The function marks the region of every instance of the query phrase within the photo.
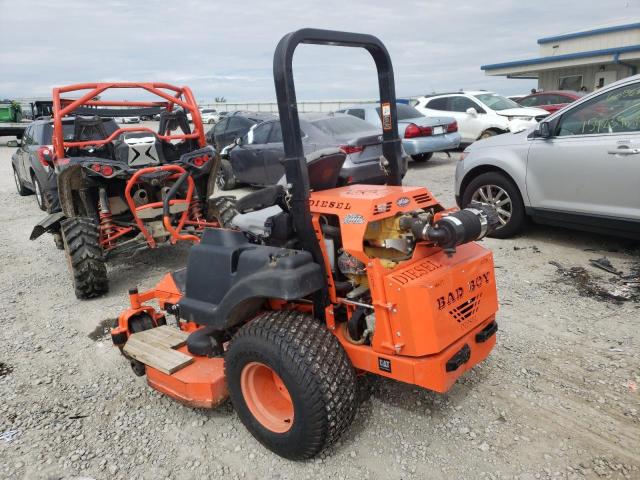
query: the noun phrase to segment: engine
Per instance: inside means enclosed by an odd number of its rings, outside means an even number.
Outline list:
[[[414,252],[418,245],[440,249],[448,258],[452,258],[459,246],[482,239],[496,229],[500,224],[497,213],[492,206],[476,203],[465,209],[448,213],[437,213],[434,209],[400,213],[390,217],[368,223],[363,238],[363,250],[370,259],[377,259],[384,268],[390,272],[401,269],[404,263],[414,262]],[[333,266],[334,276],[348,280],[336,283],[336,288],[344,293],[344,300],[353,310],[346,325],[349,340],[357,344],[367,343],[375,328],[375,316],[370,293],[367,265],[344,249],[338,249]],[[333,239],[329,239],[330,244],[326,245],[328,251],[333,250]],[[428,267],[420,265],[423,270]],[[411,273],[406,273],[408,279]]]

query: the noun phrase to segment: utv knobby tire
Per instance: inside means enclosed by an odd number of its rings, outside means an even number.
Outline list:
[[[93,219],[86,217],[72,217],[61,222],[61,228],[67,260],[73,277],[73,281],[76,297],[80,299],[86,299],[96,297],[108,292],[108,283],[107,272],[102,249],[99,242],[99,234],[98,223]]]
[[[211,202],[209,212],[209,216],[213,219],[217,220],[221,227],[228,228],[231,226],[230,222],[238,213],[236,206],[236,198],[232,196],[221,196],[219,197],[215,197]]]
[[[275,311],[264,313],[241,328],[233,338],[225,357],[225,373],[232,402],[243,424],[265,447],[288,459],[298,460],[312,457],[336,441],[352,422],[357,410],[357,396],[355,371],[342,346],[323,324],[319,323],[310,315],[294,311]],[[274,371],[283,382],[291,398],[294,413],[290,428],[281,434],[267,428],[251,413],[242,391],[241,380],[243,368],[255,362],[265,365]]]

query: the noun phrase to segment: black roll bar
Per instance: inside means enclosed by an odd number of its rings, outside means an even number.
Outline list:
[[[401,185],[402,178],[401,173],[402,151],[397,125],[395,87],[392,63],[386,47],[377,37],[365,34],[306,28],[289,33],[280,40],[274,53],[273,66],[274,79],[283,139],[285,157],[283,161],[287,183],[291,186],[290,206],[293,217],[293,224],[303,248],[312,254],[316,263],[324,270],[324,261],[313,227],[308,203],[309,195],[309,178],[301,136],[292,66],[292,60],[295,50],[299,44],[311,44],[363,48],[369,52],[373,58],[377,69],[383,128],[383,154],[388,163],[389,171],[387,183],[391,185]],[[328,303],[328,294],[326,286],[314,298],[314,314],[316,318],[324,319],[324,309]]]

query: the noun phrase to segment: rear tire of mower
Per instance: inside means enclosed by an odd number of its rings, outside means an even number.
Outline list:
[[[296,460],[311,458],[336,441],[352,422],[357,410],[356,378],[354,368],[339,342],[325,327],[308,314],[292,311],[274,311],[264,313],[240,329],[233,339],[225,357],[225,373],[232,402],[242,422],[257,440],[270,450],[285,458]],[[280,433],[264,425],[251,411],[245,398],[242,381],[245,367],[250,368],[257,364],[262,365],[273,371],[284,385],[293,406],[293,417],[288,428]]]
[[[98,223],[93,219],[86,217],[72,217],[61,222],[61,230],[66,254],[73,281],[76,297],[80,299],[86,299],[100,296],[108,292],[108,283],[107,272],[102,249],[99,242],[99,234]]]

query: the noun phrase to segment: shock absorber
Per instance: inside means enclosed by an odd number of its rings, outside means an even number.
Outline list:
[[[416,240],[432,242],[439,246],[449,255],[455,254],[456,246],[483,238],[500,226],[499,218],[494,207],[486,204],[472,203],[468,208],[448,214],[432,224],[427,220],[417,217],[405,217],[400,220],[400,229],[411,231]]]
[[[195,188],[188,208],[188,213],[189,219],[196,223],[201,223],[205,221],[204,216],[202,210],[202,206],[196,189]]]
[[[114,247],[114,243],[110,238],[117,232],[117,228],[113,221],[112,214],[109,207],[108,197],[104,188],[99,188],[99,215],[100,223],[99,227],[100,233],[100,244],[107,249]]]

